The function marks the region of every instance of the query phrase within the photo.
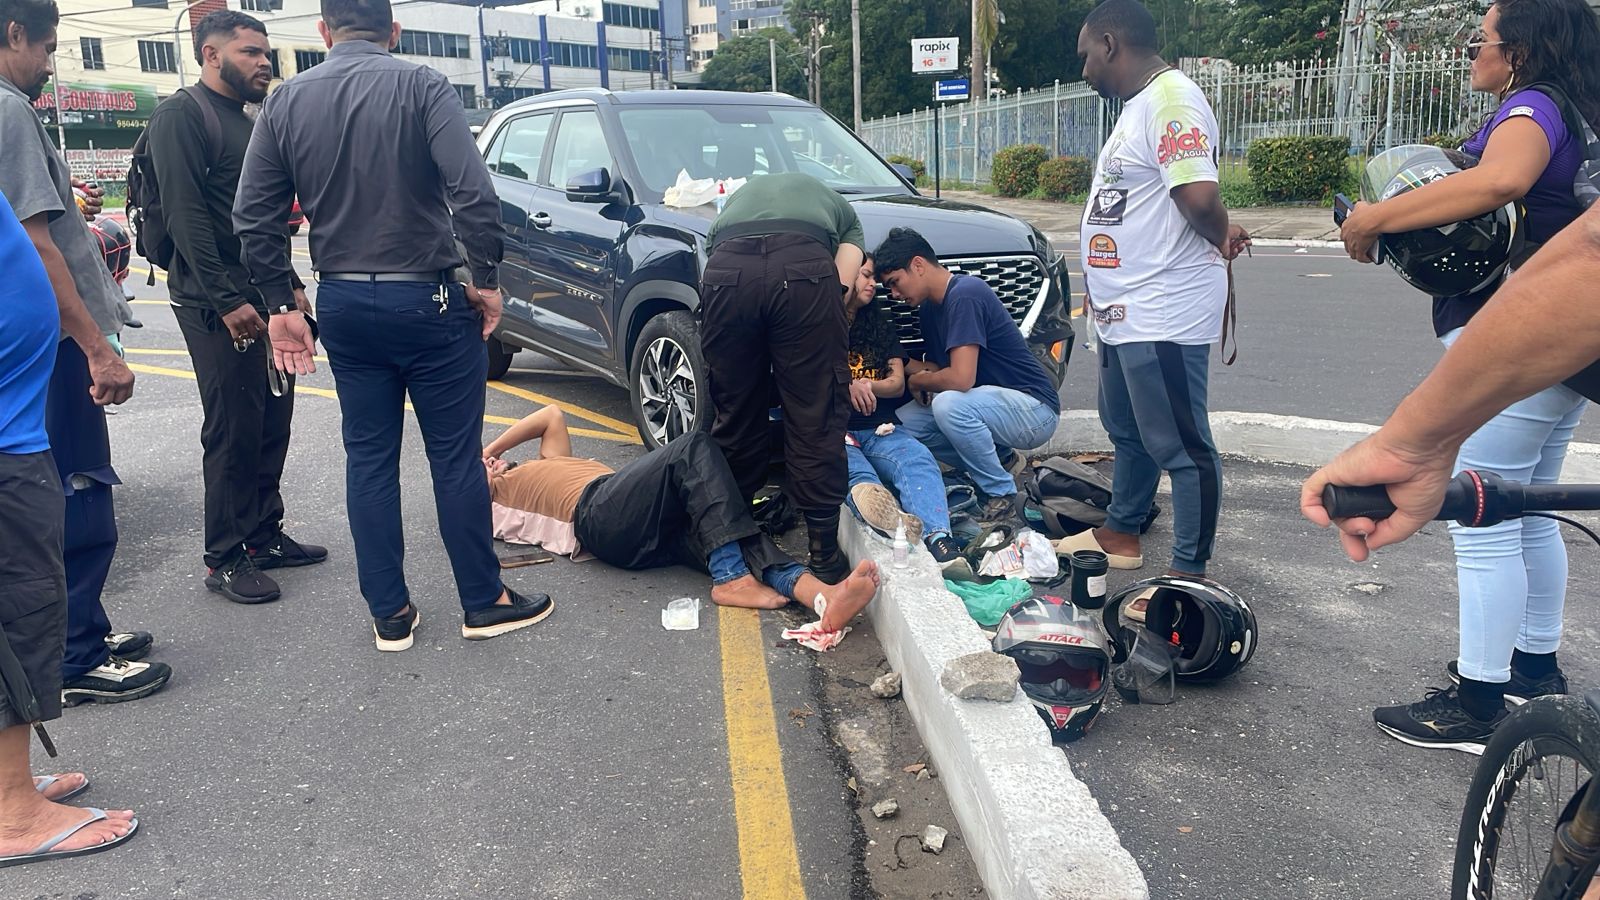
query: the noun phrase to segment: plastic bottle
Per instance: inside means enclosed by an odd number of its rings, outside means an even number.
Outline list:
[[[718,214],[720,215],[724,208],[726,201],[726,192],[725,183],[719,181],[718,186],[718,193],[715,199],[715,207]]]
[[[906,533],[904,522],[903,521],[897,525],[893,541],[893,565],[897,568],[904,568],[908,565],[909,549],[909,544]]]

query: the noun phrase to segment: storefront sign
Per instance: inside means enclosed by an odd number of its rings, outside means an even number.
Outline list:
[[[159,99],[154,88],[146,85],[108,85],[69,83],[59,85],[49,84],[34,105],[48,124],[55,124],[58,116],[63,124],[103,128],[143,128]]]

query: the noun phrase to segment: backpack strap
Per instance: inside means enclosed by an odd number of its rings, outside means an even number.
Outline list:
[[[208,172],[219,164],[224,141],[220,119],[213,104],[199,92],[207,89],[197,85],[180,88],[179,91],[186,94],[200,109],[204,123],[206,144],[205,148]]]

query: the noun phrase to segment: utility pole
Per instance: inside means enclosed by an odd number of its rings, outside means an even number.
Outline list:
[[[648,55],[650,74],[650,89],[654,90],[656,86],[656,72],[658,67],[659,59],[655,47],[655,40],[656,36],[655,32],[649,32],[648,37],[648,44],[649,46]]]
[[[988,98],[987,83],[988,62],[986,58],[986,49],[982,44],[979,37],[981,33],[980,22],[980,13],[983,7],[983,0],[971,0],[971,29],[972,43],[970,59],[971,63],[971,84],[970,89],[986,102]]]
[[[769,56],[770,78],[770,88],[772,92],[777,93],[779,89],[777,77],[777,64],[775,44],[775,39],[769,37]]]
[[[851,0],[852,56],[854,130],[859,134],[862,128],[862,89],[860,0]]]
[[[816,105],[820,105],[820,16],[814,13],[811,17],[811,29],[810,80],[811,102]]]

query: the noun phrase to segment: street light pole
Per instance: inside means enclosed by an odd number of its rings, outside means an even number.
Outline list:
[[[862,128],[862,96],[860,0],[851,0],[852,55],[854,130],[859,134]]]
[[[181,38],[180,28],[184,16],[188,14],[192,9],[209,0],[194,0],[181,9],[175,18],[173,28],[175,59],[178,71],[179,88],[186,86],[184,42]]]
[[[777,68],[777,62],[775,44],[775,39],[769,37],[769,55],[770,77],[771,91],[775,93],[778,92]]]

